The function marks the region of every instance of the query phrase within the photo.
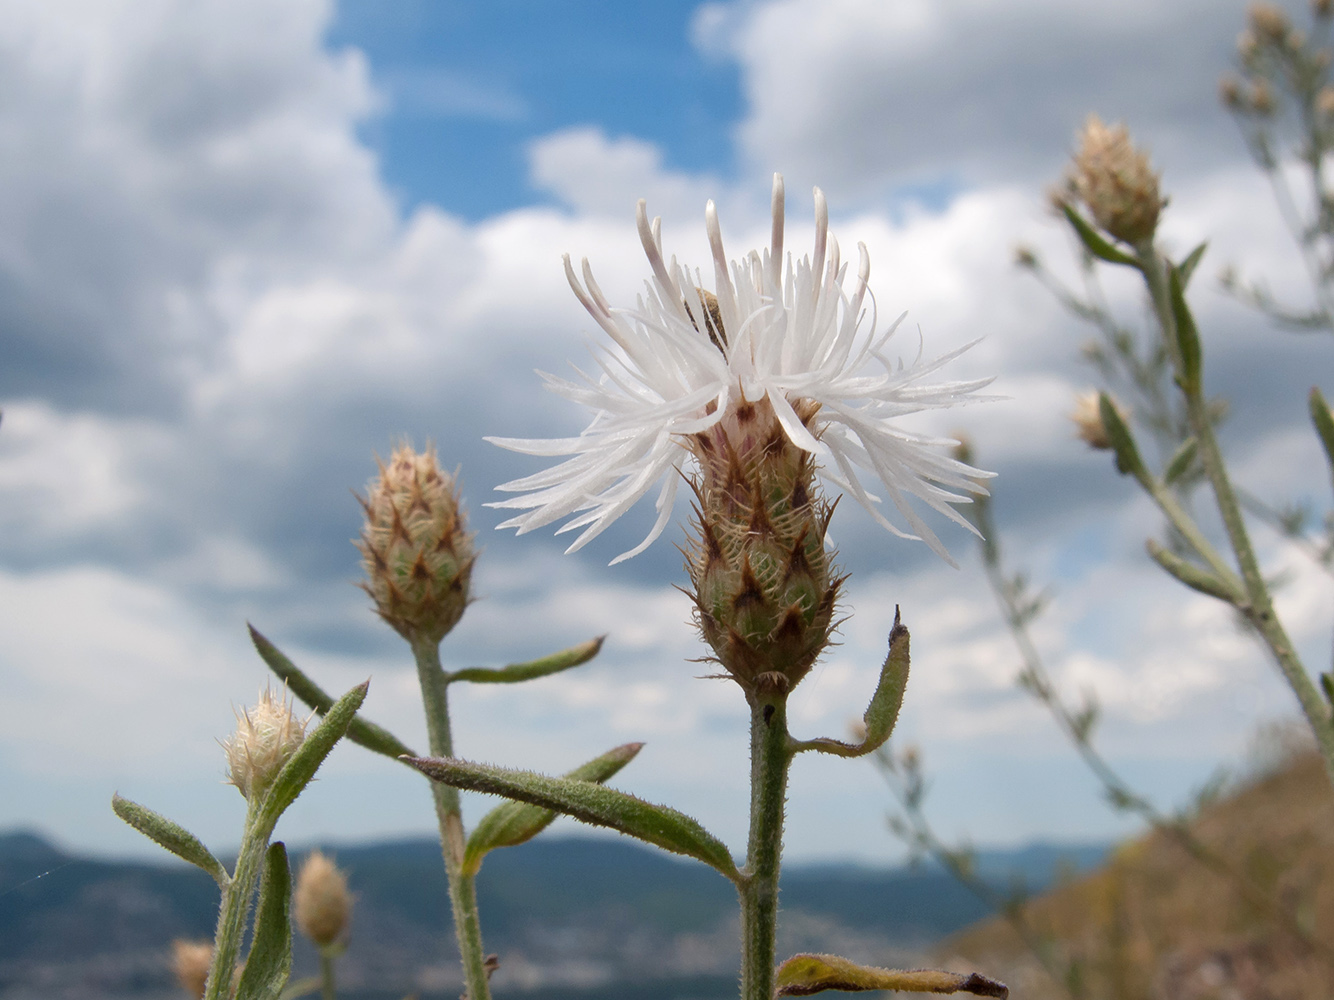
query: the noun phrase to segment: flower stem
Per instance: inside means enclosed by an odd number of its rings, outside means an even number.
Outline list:
[[[742,921],[742,1000],[772,1000],[774,990],[776,921],[787,776],[792,754],[786,723],[786,692],[773,695],[751,694],[751,806],[747,861],[740,893]]]
[[[334,956],[329,948],[320,948],[320,975],[322,1000],[336,1000],[334,965]]]
[[[1178,373],[1187,406],[1188,422],[1198,444],[1201,465],[1214,493],[1217,507],[1236,560],[1245,596],[1243,601],[1233,602],[1269,648],[1312,729],[1322,753],[1330,779],[1334,782],[1334,726],[1331,722],[1330,709],[1297,654],[1277,614],[1242,517],[1241,509],[1216,437],[1200,379],[1185,379],[1184,364],[1179,346],[1167,270],[1163,257],[1150,245],[1139,249],[1141,265],[1165,343]]]
[[[456,936],[465,979],[467,1000],[489,1000],[490,995],[474,883],[462,870],[465,841],[458,790],[438,782],[431,782],[439,826]],[[447,695],[448,679],[441,666],[437,642],[422,641],[413,644],[428,729],[429,745],[432,757],[453,757]]]
[[[215,935],[214,952],[203,1000],[225,1000],[232,995],[232,981],[245,929],[246,920],[260,873],[268,841],[267,832],[258,829],[263,796],[254,791],[254,799],[249,802],[241,847],[234,872],[224,891]]]

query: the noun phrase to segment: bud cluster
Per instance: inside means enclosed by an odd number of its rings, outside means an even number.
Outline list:
[[[785,694],[803,678],[830,640],[842,577],[837,576],[824,540],[832,508],[819,494],[812,456],[791,443],[766,397],[757,401],[736,403],[718,424],[688,441],[701,469],[695,481],[697,532],[686,563],[693,583],[698,626],[718,661],[751,697],[757,694]],[[808,429],[818,407],[803,400],[794,400],[794,410]]]
[[[237,713],[237,728],[235,734],[223,741],[228,767],[228,781],[237,787],[248,800],[263,793],[304,741],[306,722],[297,718],[293,713],[291,704],[267,687],[260,695],[257,705]]]
[[[1158,175],[1153,171],[1145,153],[1135,148],[1124,125],[1108,127],[1094,114],[1089,118],[1081,135],[1081,146],[1075,157],[1072,180],[1074,189],[1103,230],[1126,243],[1136,245],[1152,238],[1165,200],[1160,196]]]
[[[453,478],[440,471],[433,447],[420,454],[402,444],[369,484],[367,498],[362,501],[366,520],[359,546],[367,579],[362,586],[373,599],[380,616],[410,642],[439,642],[459,620],[469,600],[470,576],[476,556]]]

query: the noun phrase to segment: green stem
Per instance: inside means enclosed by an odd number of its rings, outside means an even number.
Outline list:
[[[1243,520],[1240,506],[1214,432],[1200,380],[1185,379],[1172,305],[1167,270],[1162,257],[1151,245],[1140,248],[1141,264],[1161,329],[1175,366],[1186,401],[1189,424],[1197,440],[1202,468],[1212,487],[1219,513],[1239,568],[1245,599],[1234,604],[1266,643],[1298,701],[1320,747],[1330,779],[1334,783],[1334,727],[1331,723],[1329,704],[1321,696],[1279,620]]]
[[[320,973],[322,1000],[336,1000],[334,965],[334,956],[331,949],[320,948]]]
[[[438,782],[431,782],[437,815],[457,941],[465,979],[467,1000],[489,1000],[490,994],[473,879],[462,872],[465,843],[458,790]],[[453,757],[447,694],[449,679],[441,667],[438,644],[427,641],[413,644],[427,722],[430,752],[434,757]]]
[[[792,754],[786,723],[786,693],[770,695],[751,694],[751,806],[747,861],[740,890],[743,935],[742,1000],[772,1000],[774,991],[776,922],[787,776]]]
[[[203,1000],[227,1000],[232,994],[232,980],[244,934],[246,921],[259,877],[268,841],[267,831],[262,832],[256,829],[263,796],[257,793],[254,801],[249,802],[241,847],[234,872],[223,893],[215,937],[214,952]]]

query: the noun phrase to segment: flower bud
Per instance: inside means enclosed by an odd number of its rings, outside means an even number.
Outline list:
[[[267,687],[259,696],[256,706],[237,713],[237,728],[235,734],[223,742],[228,765],[228,781],[239,789],[248,801],[264,793],[287,762],[301,745],[305,737],[305,722],[295,717],[290,703]]]
[[[1290,23],[1285,12],[1279,7],[1270,3],[1258,2],[1252,4],[1248,11],[1248,18],[1251,29],[1259,39],[1280,43],[1286,40],[1290,30]]]
[[[1219,89],[1220,100],[1227,109],[1234,112],[1241,110],[1244,106],[1244,98],[1241,83],[1235,76],[1227,75],[1220,80]]]
[[[1327,118],[1334,118],[1334,88],[1326,84],[1318,93],[1315,100],[1316,109],[1318,114]]]
[[[1075,410],[1069,415],[1076,427],[1077,436],[1095,450],[1109,450],[1113,446],[1102,419],[1100,405],[1100,394],[1094,389],[1077,396]],[[1126,412],[1114,399],[1113,405],[1124,421],[1128,422]]]
[[[1315,17],[1323,20],[1329,18],[1334,11],[1334,0],[1312,0],[1312,11]]]
[[[1260,79],[1255,82],[1251,95],[1251,106],[1254,112],[1265,117],[1274,112],[1277,103],[1273,88],[1266,80]]]
[[[322,948],[332,945],[342,937],[347,927],[352,903],[345,874],[319,850],[311,853],[304,861],[298,875],[294,896],[295,921],[305,935]]]
[[[172,942],[172,969],[181,988],[191,997],[200,1000],[204,995],[213,953],[213,943],[206,941],[190,941],[183,939],[177,939]]]
[[[368,496],[363,502],[366,520],[359,546],[367,579],[362,586],[374,600],[379,615],[408,641],[438,643],[459,620],[469,600],[470,575],[476,556],[453,478],[441,473],[433,447],[420,454],[404,443],[395,450],[387,467],[381,464],[379,475],[368,484]]]
[[[1100,227],[1113,236],[1133,245],[1152,238],[1164,201],[1160,196],[1158,177],[1151,169],[1147,156],[1132,145],[1128,132],[1124,126],[1108,128],[1095,116],[1090,116],[1082,133],[1080,149],[1075,158],[1073,179],[1076,190]]]
[[[831,638],[836,600],[843,577],[836,574],[824,540],[832,508],[819,493],[812,456],[791,443],[766,396],[755,402],[737,402],[717,425],[689,440],[701,470],[694,484],[697,500],[697,533],[686,564],[693,583],[697,623],[715,658],[750,697],[784,696],[806,675]],[[798,399],[793,403],[797,417],[808,425],[817,412],[814,405]]]

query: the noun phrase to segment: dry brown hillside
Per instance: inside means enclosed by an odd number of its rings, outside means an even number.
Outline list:
[[[1314,1000],[1334,997],[1334,793],[1317,756],[1303,755],[1205,809],[1190,825],[1190,831],[1213,855],[1214,867],[1193,857],[1171,833],[1159,831],[1122,845],[1103,869],[1031,900],[1022,911],[1034,938],[1047,949],[1047,972],[1008,921],[997,917],[972,927],[946,941],[939,956],[955,968],[971,967],[1009,982],[1016,1000],[1076,997],[1100,1000]]]

